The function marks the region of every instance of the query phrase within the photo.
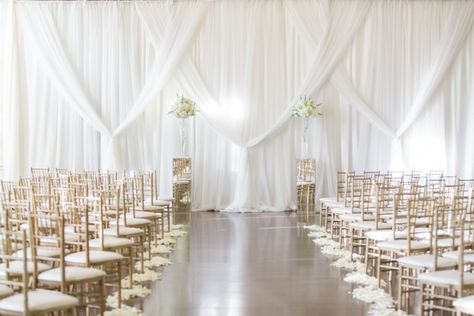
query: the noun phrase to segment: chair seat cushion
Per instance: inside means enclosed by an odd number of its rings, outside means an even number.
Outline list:
[[[380,230],[389,229],[393,226],[387,223],[381,223],[379,222],[377,226],[375,221],[357,221],[359,222],[354,222],[350,224],[351,229],[352,228],[366,230]]]
[[[168,205],[146,205],[141,208],[145,211],[147,211],[151,212],[164,210],[167,206]]]
[[[104,271],[99,269],[79,267],[67,266],[65,269],[65,278],[66,282],[77,282],[91,280],[100,278],[106,275]],[[56,268],[40,273],[38,276],[38,280],[44,282],[61,283],[61,268]]]
[[[60,256],[61,254],[61,249],[59,248],[42,247],[38,247],[37,246],[36,251],[37,256],[41,257],[52,258],[56,258]],[[14,256],[19,258],[23,258],[23,250],[19,250],[14,253]],[[31,248],[27,248],[27,257],[31,259]]]
[[[8,273],[12,276],[18,276],[23,274],[23,260],[18,260],[20,261],[14,261],[10,262],[8,270]],[[37,267],[39,272],[43,272],[52,268],[48,265],[43,263],[38,262]],[[0,278],[5,278],[6,274],[6,264],[1,262],[0,267]],[[27,270],[30,274],[34,272],[34,266],[33,262],[27,262]]]
[[[440,271],[436,271],[427,273],[420,274],[418,277],[418,280],[423,282],[432,284],[443,285],[460,286],[460,272],[457,270],[444,270]],[[464,272],[464,276],[463,281],[464,285],[474,285],[474,274],[469,272]]]
[[[377,244],[377,247],[381,249],[388,250],[397,250],[401,251],[404,250],[408,250],[408,241],[405,239],[402,240],[384,241]],[[421,241],[411,241],[411,249],[416,250],[418,250],[429,249],[430,247],[428,243]]]
[[[126,222],[127,226],[139,226],[148,225],[152,222],[151,221],[145,218],[140,218],[129,216],[127,216],[127,220]],[[119,224],[120,226],[124,226],[124,219],[122,218],[119,219]],[[118,223],[115,221],[111,221],[110,224],[115,226]]]
[[[363,220],[362,215],[361,213],[347,213],[339,216],[340,219],[344,221],[350,222],[361,221]],[[365,214],[364,217],[364,221],[370,221],[375,219],[376,218],[372,215],[370,214]]]
[[[474,251],[470,250],[464,252],[464,256],[463,260],[465,264],[470,264],[474,263]],[[455,260],[458,261],[459,251],[450,251],[442,254],[443,257]]]
[[[126,247],[134,245],[134,244],[133,240],[125,238],[120,238],[108,236],[105,236],[103,240],[104,240],[104,248],[107,249],[112,249],[117,248]],[[89,240],[89,245],[91,248],[100,249],[101,247],[100,239],[91,239],[93,240]]]
[[[461,238],[443,238],[437,240],[438,244],[438,247],[443,248],[448,248],[457,247],[461,245]],[[464,238],[464,242],[467,244],[474,242],[472,236],[465,236]],[[433,244],[434,246],[434,241]]]
[[[408,218],[404,217],[405,218],[397,218],[396,220],[392,219],[388,220],[387,222],[394,225],[395,221],[397,225],[406,224],[408,223]],[[416,225],[429,225],[430,223],[430,219],[426,218],[418,218],[420,219],[416,219]]]
[[[398,259],[399,265],[404,266],[415,268],[425,268],[433,270],[435,267],[435,255],[425,254],[427,255],[416,255],[403,257]],[[438,257],[437,260],[438,260],[437,267],[440,268],[455,268],[457,265],[457,261],[455,260],[442,257]]]
[[[14,292],[11,288],[5,285],[1,284],[0,285],[0,299],[12,295]]]
[[[138,218],[153,219],[157,218],[161,218],[161,214],[159,213],[152,212],[146,211],[135,211],[135,217]],[[133,214],[127,214],[127,217],[133,217]]]
[[[334,208],[333,208],[329,211],[332,213],[340,215],[341,214],[348,214],[352,212],[352,210],[351,208],[341,207],[336,207]]]
[[[117,227],[113,227],[105,229],[103,231],[104,236],[112,236],[116,237],[125,236],[139,235],[144,233],[145,232],[141,229],[133,227],[119,226],[118,229],[118,233],[117,231]]]
[[[386,241],[405,238],[407,237],[407,235],[406,231],[399,231],[395,232],[395,237],[393,232],[390,228],[386,230],[379,230],[369,231],[365,233],[365,237],[372,240],[379,241]]]
[[[72,296],[60,293],[60,292],[44,290],[36,290],[27,292],[28,298],[28,306],[29,312],[40,313],[44,311],[55,311],[73,308],[79,304],[78,299]],[[0,300],[0,311],[16,313],[24,313],[24,306],[23,302],[24,298],[23,294],[16,294]]]
[[[323,197],[318,200],[322,203],[330,203],[337,202],[337,198],[335,197]]]
[[[120,254],[114,252],[93,250],[94,251],[90,251],[90,255],[89,257],[90,263],[95,264],[101,264],[114,261],[122,260],[124,257]],[[65,262],[73,264],[86,264],[86,251],[81,251],[83,252],[78,252],[70,254],[65,257]]]
[[[461,312],[469,314],[474,314],[474,294],[473,296],[469,296],[458,299],[453,302],[454,307]]]
[[[164,207],[171,206],[172,202],[172,198],[171,200],[155,199],[152,201],[149,199],[148,198],[145,202],[145,206],[150,205],[160,206]]]

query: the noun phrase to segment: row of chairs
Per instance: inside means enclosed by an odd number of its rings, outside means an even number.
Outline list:
[[[173,201],[157,199],[155,172],[123,172],[75,171],[60,169],[32,169],[32,177],[22,178],[17,182],[1,181],[3,210],[0,226],[0,285],[0,314],[40,314],[58,311],[74,313],[83,309],[87,315],[105,313],[106,288],[118,290],[118,306],[122,305],[121,296],[122,287],[133,287],[133,274],[136,266],[143,272],[145,259],[151,259],[151,245],[157,245],[159,237],[164,237],[165,227],[170,231]],[[122,282],[124,275],[128,274],[128,285]]]
[[[442,172],[367,172],[360,174],[350,171],[337,173],[336,197],[320,199],[320,222],[327,230],[329,236],[351,251],[352,256],[361,258],[365,264],[367,273],[376,277],[380,288],[383,278],[387,275],[389,287],[396,283],[398,288],[398,308],[404,310],[413,309],[417,305],[417,315],[435,311],[456,312],[453,301],[470,293],[474,288],[474,274],[470,271],[474,260],[472,249],[474,245],[474,200],[473,196],[474,180],[459,179],[453,176],[444,176]],[[418,297],[418,303],[412,303]]]

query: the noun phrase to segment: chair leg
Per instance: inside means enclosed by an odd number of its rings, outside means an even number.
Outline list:
[[[98,281],[99,293],[99,312],[101,316],[103,316],[105,312],[105,297],[106,293],[105,292],[105,278],[102,278],[102,279]]]
[[[167,209],[167,214],[168,228],[168,232],[172,231],[171,230],[171,218],[170,207],[168,204]]]
[[[377,285],[380,289],[381,285],[381,259],[382,251],[379,249],[377,249],[377,265],[376,269],[377,281]]]
[[[424,295],[425,289],[425,284],[422,282],[420,282],[420,298],[419,315],[422,316],[423,316],[424,310],[424,299],[425,293]]]
[[[118,308],[121,308],[122,304],[122,296],[121,281],[122,277],[121,276],[121,272],[122,266],[121,261],[118,261],[117,263],[118,273],[117,271],[118,281]],[[131,274],[130,276],[130,281],[131,279]],[[131,288],[133,288],[133,283],[132,286]]]

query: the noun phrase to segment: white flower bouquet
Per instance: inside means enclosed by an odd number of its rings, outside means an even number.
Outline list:
[[[322,116],[322,112],[320,110],[321,104],[317,104],[310,98],[306,96],[301,96],[299,102],[293,106],[291,113],[292,117],[302,118],[304,123],[303,128],[303,143],[304,157],[308,157],[308,134],[310,119],[318,116]]]
[[[320,109],[321,104],[317,104],[310,98],[306,96],[301,96],[299,102],[293,106],[291,115],[294,117],[308,118],[312,118],[317,116],[318,115],[322,115],[322,113]]]
[[[180,119],[185,119],[196,115],[197,111],[196,104],[193,100],[186,98],[182,95],[178,95],[177,99],[173,104],[171,110],[168,114],[171,114]]]

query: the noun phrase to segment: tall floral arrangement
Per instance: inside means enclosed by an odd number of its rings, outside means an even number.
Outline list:
[[[196,115],[197,112],[196,103],[192,100],[183,96],[184,95],[178,95],[176,100],[173,104],[171,110],[167,113],[173,115],[177,118],[181,119],[185,119]]]
[[[173,104],[172,103],[171,110],[167,113],[174,116],[180,120],[180,127],[181,149],[181,153],[184,157],[186,149],[186,119],[195,116],[197,112],[197,108],[196,103],[192,100],[183,96],[178,94],[177,98]]]
[[[313,118],[319,115],[322,115],[322,112],[320,111],[321,103],[317,104],[310,98],[306,96],[301,96],[299,102],[294,105],[292,109],[292,116],[294,117],[309,118]]]
[[[293,118],[294,117],[302,118],[304,123],[303,136],[304,156],[307,157],[308,155],[308,135],[309,125],[310,119],[314,118],[318,116],[322,116],[321,107],[321,103],[317,104],[314,100],[306,96],[301,96],[298,102],[293,106],[291,114]]]

